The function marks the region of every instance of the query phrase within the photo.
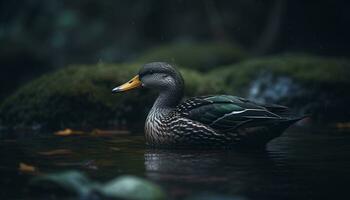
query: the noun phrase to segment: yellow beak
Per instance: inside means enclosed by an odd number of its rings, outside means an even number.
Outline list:
[[[137,75],[129,81],[117,87],[112,90],[113,93],[122,92],[130,90],[137,88],[141,86],[141,82],[138,75]]]

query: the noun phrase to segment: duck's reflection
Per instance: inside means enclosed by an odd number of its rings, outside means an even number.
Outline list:
[[[276,173],[278,167],[271,160],[266,152],[254,153],[250,152],[224,151],[213,151],[163,150],[148,149],[145,153],[145,162],[146,176],[167,188],[170,192],[172,196],[178,197],[184,195],[195,192],[215,192],[235,194],[241,194],[247,191],[257,191],[264,188],[272,178],[276,178],[272,174]]]

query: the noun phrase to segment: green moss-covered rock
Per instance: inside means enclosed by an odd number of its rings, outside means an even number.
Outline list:
[[[87,197],[93,188],[99,188],[99,185],[97,183],[93,182],[83,174],[77,171],[66,171],[66,172],[43,175],[33,178],[30,182],[30,189],[35,193],[43,195],[47,195],[59,194],[61,198],[68,197],[72,198],[77,197]]]
[[[100,199],[133,200],[164,200],[166,196],[161,187],[145,179],[134,176],[128,175],[121,176],[103,184],[91,180],[79,171],[65,171],[65,172],[43,175],[33,178],[30,183],[30,191],[32,192],[32,196],[41,197],[40,199],[46,199],[49,197],[56,199]]]
[[[119,129],[124,126],[142,128],[144,120],[156,96],[148,90],[137,90],[122,94],[116,94],[112,95],[111,89],[120,84],[125,82],[134,76],[140,68],[141,64],[120,64],[117,65],[72,66],[43,76],[27,84],[21,88],[11,96],[6,99],[0,107],[0,118],[1,124],[11,127],[27,128],[30,127],[41,127],[53,129],[60,129],[69,127],[74,128],[89,128],[118,126]],[[187,69],[182,70],[187,86],[186,94],[197,95],[204,94],[210,91],[214,91],[219,89],[218,84],[207,83],[209,79],[197,72]]]
[[[327,84],[337,84],[342,83],[346,84],[350,83],[349,74],[350,76],[350,61],[345,59],[325,58],[316,56],[296,55],[284,55],[280,56],[276,56],[253,59],[236,64],[223,67],[211,73],[216,76],[226,77],[226,83],[231,83],[233,87],[241,86],[247,84],[259,74],[262,72],[271,72],[280,75],[288,76],[305,84],[316,84],[320,83]]]
[[[157,185],[147,180],[139,178],[134,176],[130,176],[124,175],[113,180],[107,183],[100,189],[102,194],[106,197],[119,199],[132,200],[161,200],[166,199],[165,194],[161,188]]]
[[[145,52],[138,60],[140,62],[145,62],[163,61],[171,63],[175,63],[176,65],[198,70],[203,71],[209,70],[221,65],[234,63],[242,60],[246,58],[246,53],[240,48],[236,45],[231,44],[227,43],[215,42],[210,43],[176,43],[168,45],[159,46],[151,49]]]
[[[3,103],[0,109],[2,124],[13,126],[30,126],[37,125],[56,128],[73,127],[79,125],[83,127],[92,124],[97,126],[109,123],[108,119],[116,118],[117,119],[128,109],[129,103],[123,96],[112,96],[110,89],[124,80],[127,80],[131,75],[137,71],[137,66],[109,65],[99,66],[74,66],[49,74],[43,76],[27,84],[21,88],[13,95],[6,99]],[[130,94],[135,98],[140,95],[137,93]],[[117,104],[124,101],[124,105]]]
[[[345,59],[327,58],[315,56],[297,55],[283,55],[277,56],[253,59],[229,66],[223,67],[218,70],[211,72],[211,77],[219,77],[223,80],[227,93],[246,96],[256,100],[265,101],[284,104],[293,107],[302,112],[309,113],[321,118],[336,120],[345,118],[350,115],[350,110],[347,105],[350,99],[350,95],[347,91],[350,84],[350,61]]]

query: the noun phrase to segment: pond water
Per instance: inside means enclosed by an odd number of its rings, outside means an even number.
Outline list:
[[[166,192],[170,199],[181,199],[192,195],[207,194],[213,194],[243,197],[247,199],[328,199],[349,199],[350,163],[350,131],[330,131],[326,129],[322,129],[315,131],[294,129],[287,131],[284,135],[268,144],[266,150],[262,152],[198,150],[159,150],[146,148],[143,137],[126,135],[112,136],[71,136],[65,137],[53,136],[37,137],[30,139],[0,140],[0,153],[1,159],[0,170],[1,178],[0,182],[1,192],[1,199],[24,198],[28,182],[34,175],[19,172],[18,167],[21,162],[33,166],[41,173],[48,173],[74,169],[82,171],[94,180],[104,182],[123,174],[129,174],[143,177],[160,185]],[[53,154],[51,150],[60,150]]]

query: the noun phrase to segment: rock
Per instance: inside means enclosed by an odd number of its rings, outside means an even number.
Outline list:
[[[64,198],[69,197],[75,199],[111,199],[134,200],[161,200],[165,199],[165,194],[160,187],[144,179],[133,176],[127,176],[127,175],[119,177],[105,184],[101,184],[90,180],[83,174],[77,171],[68,171],[66,172],[43,175],[32,179],[30,183],[30,190],[32,195],[44,197],[54,196]]]
[[[281,75],[277,75],[277,76],[272,73],[265,72],[260,74],[256,79],[252,81],[249,87],[248,94],[248,98],[257,101],[264,103],[269,102],[278,102],[293,95],[295,96],[305,92],[299,84],[290,77]]]
[[[265,102],[281,104],[291,107],[301,113],[312,114],[313,118],[325,121],[345,120],[350,113],[350,108],[346,105],[350,100],[350,94],[346,91],[350,84],[350,69],[350,61],[345,59],[327,58],[323,57],[300,55],[283,55],[263,58],[259,58],[220,68],[221,69],[211,72],[211,77],[221,77],[226,85],[227,93],[249,97],[250,99]]]
[[[75,171],[68,171],[62,173],[43,175],[32,179],[30,183],[30,188],[33,193],[39,195],[48,195],[48,196],[52,193],[60,195],[67,197],[67,196],[74,197],[87,197],[90,193],[93,188],[98,188],[97,184],[92,182],[83,174],[79,172]]]
[[[131,108],[138,110],[143,113],[148,99],[146,93],[141,95],[139,91],[129,93],[128,95],[112,95],[111,89],[117,85],[127,80],[137,72],[138,65],[129,64],[127,65],[108,65],[86,66],[72,66],[43,76],[25,85],[4,101],[0,106],[1,122],[8,127],[30,128],[30,130],[33,126],[58,130],[66,128],[84,128],[104,126],[112,124],[122,125],[127,120],[132,120],[135,114]]]
[[[207,71],[213,69],[218,66],[226,64],[230,64],[235,63],[244,59],[247,57],[246,53],[240,48],[236,45],[234,45],[227,43],[211,42],[213,43],[175,43],[168,45],[159,46],[151,49],[146,52],[136,61],[145,63],[150,62],[159,61],[163,61],[175,64],[182,67],[186,67],[191,69],[195,69],[201,71]]]
[[[165,194],[159,186],[152,183],[144,179],[139,178],[134,176],[123,176],[115,179],[111,181],[104,185],[101,189],[102,194],[108,197],[118,198],[122,199],[131,200],[160,200],[165,199]]]

